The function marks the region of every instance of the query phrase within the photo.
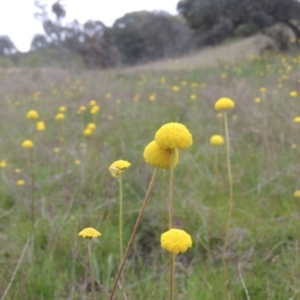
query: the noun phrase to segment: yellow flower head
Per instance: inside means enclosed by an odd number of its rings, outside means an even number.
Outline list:
[[[191,146],[193,142],[191,133],[189,131],[186,127],[186,126],[180,123],[172,122],[173,123],[168,123],[164,125],[156,132],[155,136],[155,140],[159,147],[163,148],[164,149],[171,149],[178,148],[182,150],[184,150]]]
[[[0,168],[6,168],[7,164],[6,166],[6,160],[1,160],[0,163]]]
[[[61,113],[56,114],[55,119],[58,120],[64,120],[65,118],[65,117],[64,113],[59,112]]]
[[[60,152],[60,148],[55,148],[52,150],[56,153],[59,153]]]
[[[298,116],[299,117],[295,117],[294,120],[295,123],[300,123],[300,117]]]
[[[210,144],[214,146],[220,146],[224,144],[224,140],[222,136],[220,135],[213,135],[210,139]]]
[[[38,123],[37,121],[36,127],[38,131],[42,131],[45,130],[45,123],[43,121],[39,121]]]
[[[91,114],[97,114],[100,109],[101,108],[97,105],[96,105],[92,106],[92,107],[90,111]]]
[[[15,183],[19,186],[21,186],[25,185],[25,184],[24,180],[19,180]]]
[[[96,105],[97,105],[97,104],[96,100],[90,100],[89,105],[92,107]]]
[[[297,97],[298,95],[297,91],[291,91],[289,94],[290,97],[293,98]]]
[[[23,140],[22,147],[25,148],[32,148],[33,146],[33,142],[30,140],[25,140],[24,142]]]
[[[131,165],[132,164],[127,161],[123,160],[119,160],[114,162],[110,165],[109,170],[110,171],[112,176],[116,178],[124,171],[131,166]]]
[[[91,228],[86,228],[84,229],[78,233],[78,237],[79,236],[83,238],[90,238],[88,239],[96,238],[102,235],[101,234],[101,233],[96,230],[97,229]]]
[[[180,87],[175,85],[173,87],[172,85],[172,90],[175,92],[179,92],[180,91]]]
[[[38,115],[37,111],[33,110],[29,110],[31,111],[28,111],[26,116],[28,120],[33,120],[38,119],[39,115]]]
[[[79,112],[80,111],[82,112],[86,110],[86,106],[80,106],[79,108]]]
[[[261,102],[261,98],[258,97],[254,99],[255,103],[260,103]]]
[[[92,130],[92,131],[96,129],[96,127],[95,123],[89,123],[87,126],[88,129]]]
[[[84,136],[91,136],[93,132],[90,128],[86,128],[83,132]]]
[[[77,159],[76,161],[75,159],[75,164],[78,165],[82,164],[81,163],[81,161]]]
[[[186,252],[188,249],[192,247],[192,240],[190,235],[183,230],[179,229],[171,229],[161,235],[161,240],[160,238],[161,243],[161,247],[166,250],[175,254]]]
[[[264,87],[262,87],[258,90],[262,93],[264,93],[268,90]]]
[[[294,197],[299,198],[300,198],[300,190],[298,190],[294,192]]]
[[[216,101],[215,105],[215,109],[218,111],[221,110],[225,110],[230,109],[235,107],[235,105],[234,101],[229,98],[223,97],[225,98],[220,98],[220,99]]]
[[[143,156],[146,162],[147,163],[155,167],[165,169],[170,169],[171,167],[171,149],[164,149],[158,146],[159,145],[155,142],[157,141],[152,141],[146,146],[144,151]],[[179,155],[177,149],[175,149],[174,162],[174,166],[175,168],[178,163],[178,159]]]
[[[59,112],[63,113],[67,111],[65,110],[67,110],[65,106],[60,106],[59,108]]]

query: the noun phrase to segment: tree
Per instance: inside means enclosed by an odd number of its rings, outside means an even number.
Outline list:
[[[0,56],[6,56],[17,52],[17,50],[14,44],[8,36],[0,36]]]

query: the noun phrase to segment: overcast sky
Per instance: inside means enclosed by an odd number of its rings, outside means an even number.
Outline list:
[[[77,19],[81,24],[88,20],[100,20],[108,26],[112,25],[115,19],[119,18],[128,12],[143,10],[153,11],[156,10],[163,10],[176,15],[176,6],[179,0],[64,0],[63,3],[67,12],[66,21],[70,21]],[[35,20],[33,15],[37,10],[34,5],[34,0],[0,0],[0,35],[8,35],[12,40],[20,51],[28,51],[30,46],[31,40],[34,34],[39,33],[43,33],[42,25],[39,21]],[[54,0],[45,0],[45,2],[49,3],[49,10]]]

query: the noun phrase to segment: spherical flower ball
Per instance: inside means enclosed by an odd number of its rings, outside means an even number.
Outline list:
[[[65,118],[65,117],[64,113],[58,113],[57,115],[56,113],[55,119],[58,120],[64,120]]]
[[[291,91],[289,94],[290,97],[292,98],[296,98],[298,95],[297,91]]]
[[[161,240],[160,238],[161,246],[162,248],[174,254],[183,253],[189,250],[187,249],[192,247],[192,240],[190,235],[183,230],[179,229],[171,229],[161,235]]]
[[[24,142],[23,140],[22,147],[24,148],[28,148],[28,149],[33,147],[33,142],[30,140],[25,140]]]
[[[45,129],[45,123],[43,121],[39,121],[38,123],[37,121],[36,127],[38,131],[44,131]]]
[[[97,104],[96,100],[90,100],[89,105],[92,107],[96,105],[97,105]]]
[[[24,180],[19,180],[15,183],[19,186],[21,186],[25,185],[25,184]]]
[[[223,97],[225,98],[220,98],[220,99],[216,101],[215,105],[215,109],[218,111],[221,110],[225,110],[230,109],[235,107],[235,105],[234,101],[229,98]]]
[[[78,233],[78,237],[79,236],[83,238],[90,238],[88,239],[96,238],[102,235],[101,234],[101,233],[96,230],[97,229],[91,228],[86,228],[84,229]]]
[[[171,149],[164,149],[158,146],[159,145],[155,142],[157,141],[152,141],[146,146],[144,151],[143,156],[146,162],[147,163],[155,167],[165,169],[170,169],[171,167]],[[175,149],[174,162],[174,168],[178,164],[178,160],[179,156],[177,149]]]
[[[59,108],[59,112],[63,113],[67,111],[65,110],[67,110],[65,106],[60,106]]]
[[[6,168],[7,164],[6,165],[6,160],[1,160],[0,163],[0,168]]]
[[[95,123],[89,123],[87,126],[88,129],[92,130],[92,131],[96,129],[96,127]]]
[[[295,117],[294,120],[295,123],[300,123],[300,117]]]
[[[213,135],[210,139],[210,144],[214,146],[220,146],[224,144],[224,138],[220,135]]]
[[[164,149],[173,149],[178,148],[182,150],[184,150],[191,146],[193,142],[191,133],[189,131],[186,127],[186,126],[180,123],[172,122],[164,125],[160,127],[160,129],[156,132],[155,136],[155,140],[159,147],[163,148]]]
[[[131,166],[131,163],[127,161],[123,160],[119,160],[114,162],[110,165],[109,170],[110,171],[112,176],[116,178],[124,171]]]
[[[93,132],[90,128],[86,128],[83,132],[84,136],[91,136]]]
[[[28,111],[26,116],[28,120],[33,120],[38,119],[39,115],[38,115],[37,111],[33,110],[29,110],[31,111]]]
[[[298,190],[294,192],[294,197],[299,198],[300,198],[300,190]]]

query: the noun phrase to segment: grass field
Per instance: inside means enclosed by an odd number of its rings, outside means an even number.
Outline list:
[[[86,227],[94,227],[102,233],[101,237],[93,241],[93,260],[96,278],[96,299],[108,299],[119,265],[119,246],[118,225],[119,194],[118,181],[109,174],[108,168],[113,161],[120,159],[128,160],[133,165],[123,174],[124,210],[124,248],[129,239],[154,169],[143,160],[143,152],[146,145],[154,139],[155,132],[166,122],[180,122],[186,125],[193,137],[193,147],[180,152],[179,163],[175,169],[174,206],[174,226],[185,230],[192,236],[193,246],[186,253],[178,255],[175,266],[175,299],[225,299],[222,255],[228,210],[229,191],[225,144],[219,148],[218,180],[216,188],[215,159],[215,148],[208,142],[213,134],[224,135],[223,120],[214,109],[215,100],[227,96],[235,101],[235,109],[228,111],[234,205],[227,252],[229,300],[300,299],[300,198],[294,197],[294,192],[300,188],[300,125],[293,121],[300,113],[300,95],[289,96],[291,91],[300,91],[300,55],[270,54],[263,57],[219,61],[210,66],[178,60],[162,62],[159,68],[149,66],[120,70],[96,71],[69,71],[45,69],[2,69],[0,75],[0,159],[1,163],[0,208],[0,297],[11,284],[5,299],[57,299],[90,299],[90,279],[85,241],[77,233]],[[160,170],[131,253],[124,270],[127,299],[168,299],[168,253],[160,247],[160,235],[168,229],[168,213],[169,171]],[[29,151],[21,146],[25,139],[33,140],[32,159],[34,178],[36,226],[32,239],[31,199],[32,193]],[[36,131],[36,121],[26,120],[26,113],[34,108],[39,114],[39,121],[45,121],[46,131]],[[83,131],[90,121],[98,126],[91,136],[84,136]],[[90,114],[89,102],[93,98],[101,108],[97,114]],[[55,116],[62,105],[66,107],[65,120],[56,120]],[[119,288],[114,299],[122,299]],[[18,180],[24,180],[24,185],[17,185]]]

